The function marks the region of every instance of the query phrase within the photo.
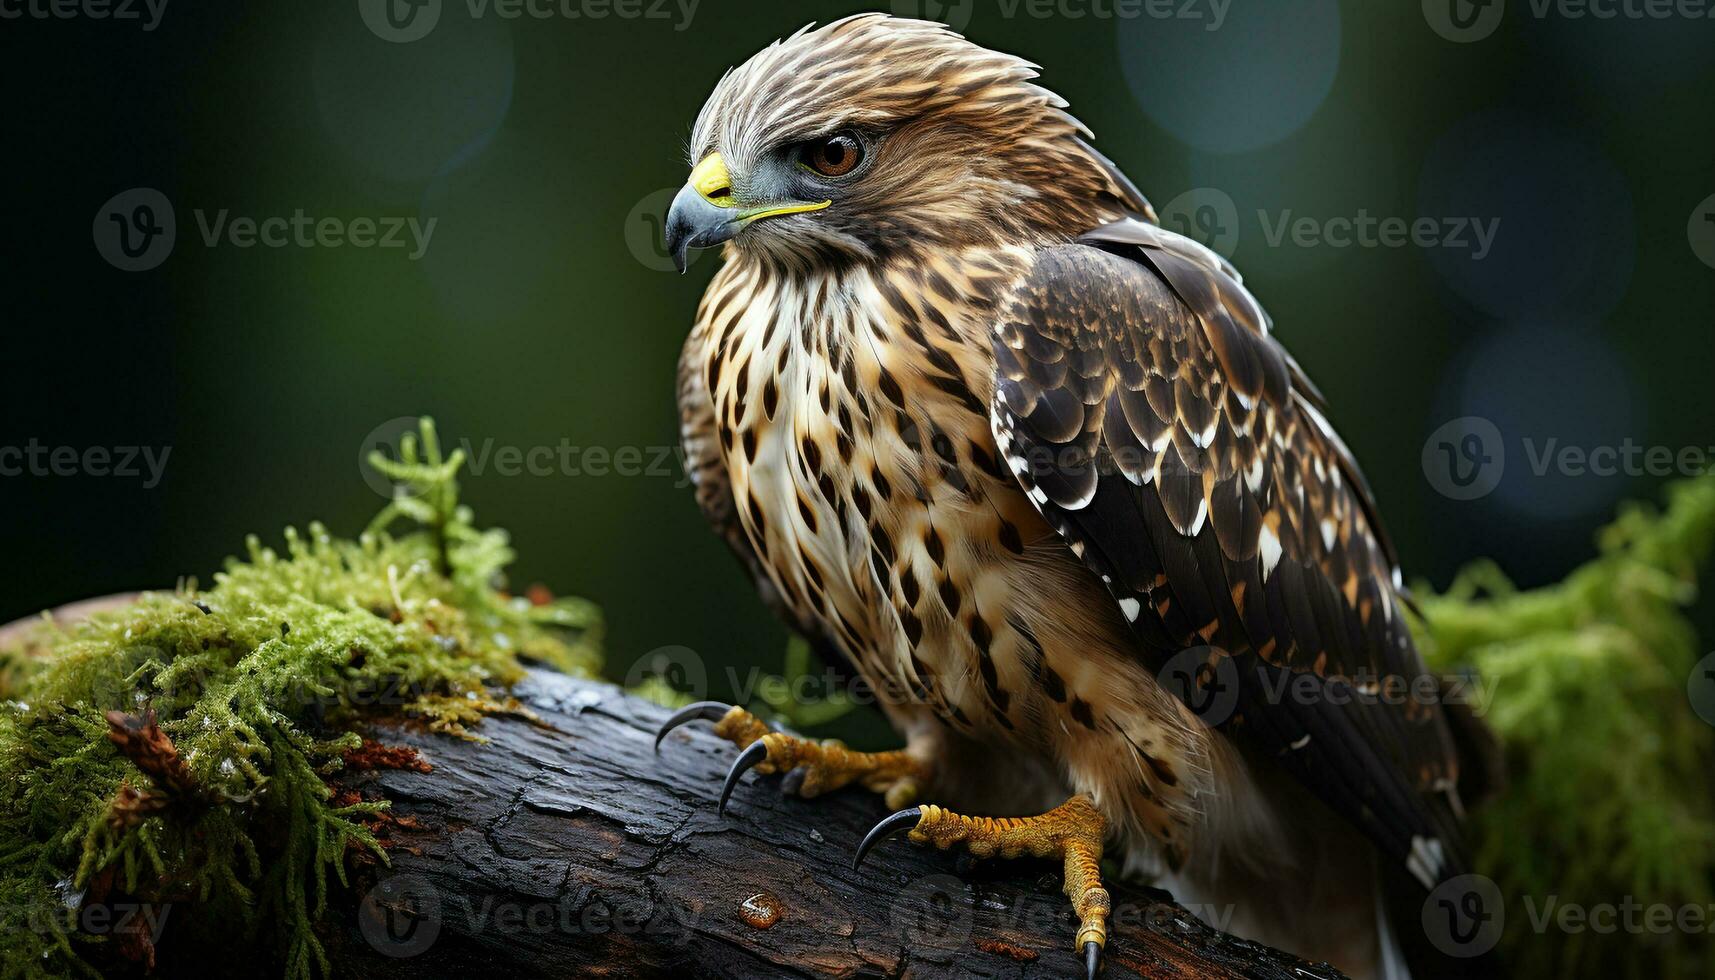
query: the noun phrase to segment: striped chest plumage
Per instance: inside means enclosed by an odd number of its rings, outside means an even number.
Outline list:
[[[988,370],[964,339],[986,330],[969,277],[936,273],[945,292],[934,310],[919,309],[903,297],[918,292],[927,276],[900,269],[856,270],[806,280],[768,275],[759,267],[736,266],[710,289],[703,356],[722,455],[742,526],[785,602],[803,617],[821,622],[879,689],[934,704],[959,724],[1010,729],[1011,694],[1001,675],[1026,652],[996,641],[1008,631],[1003,559],[1022,556],[1026,534],[1047,534],[997,463],[987,429]],[[999,286],[1006,268],[997,260],[989,287]]]
[[[854,270],[812,278],[781,276],[753,263],[730,262],[709,287],[681,367],[681,399],[707,399],[713,413],[685,410],[685,437],[694,472],[708,466],[731,493],[731,518],[763,577],[796,621],[814,626],[842,649],[884,700],[923,704],[966,735],[1063,757],[1079,731],[1116,730],[1132,744],[1136,755],[1112,763],[1139,771],[1138,822],[1157,833],[1190,811],[1173,803],[1180,776],[1201,751],[1188,745],[1176,708],[1145,678],[1116,683],[1137,668],[1126,656],[1126,627],[1109,598],[1037,513],[997,453],[990,428],[992,316],[1030,258],[1022,249],[971,254],[923,266]],[[1045,593],[1067,600],[1049,607],[1039,600]]]

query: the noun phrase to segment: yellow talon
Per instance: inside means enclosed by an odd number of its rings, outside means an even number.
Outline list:
[[[746,754],[757,756],[754,762],[744,762],[743,768],[753,767],[760,773],[782,773],[799,770],[804,774],[797,793],[804,797],[813,797],[856,782],[871,791],[884,794],[889,806],[907,806],[916,796],[927,775],[927,767],[903,750],[874,753],[851,750],[838,740],[811,740],[772,730],[767,724],[741,707],[732,706],[719,715],[712,732],[743,750],[762,742],[763,752]],[[708,702],[684,710],[663,727],[662,734],[684,721],[710,716]],[[726,790],[742,769],[736,765]]]
[[[1112,901],[1099,876],[1106,821],[1088,798],[1080,794],[1042,815],[1025,818],[968,817],[931,804],[894,814],[871,831],[859,849],[858,860],[880,839],[903,828],[915,816],[906,836],[915,842],[933,844],[942,850],[959,843],[978,858],[1013,858],[1026,854],[1037,857],[1062,857],[1064,891],[1081,920],[1074,949],[1084,954],[1092,974],[1107,937],[1107,923]]]

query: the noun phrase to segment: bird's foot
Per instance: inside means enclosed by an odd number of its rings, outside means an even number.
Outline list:
[[[1042,815],[1026,818],[995,818],[962,816],[932,804],[904,809],[879,822],[858,847],[854,869],[877,843],[904,831],[910,840],[944,849],[958,842],[976,857],[1061,857],[1064,889],[1081,921],[1074,948],[1084,955],[1088,977],[1095,978],[1106,939],[1111,900],[1099,877],[1105,822],[1088,797],[1080,794]]]
[[[903,807],[915,799],[926,776],[925,766],[903,750],[874,753],[853,751],[837,740],[811,740],[771,730],[767,724],[742,708],[715,702],[699,702],[679,710],[661,727],[656,738],[657,747],[668,732],[693,720],[714,721],[714,733],[743,750],[732,766],[721,791],[719,807],[722,813],[733,789],[742,774],[753,767],[759,773],[790,773],[795,781],[795,792],[809,798],[857,782],[865,788],[883,794],[889,807]]]

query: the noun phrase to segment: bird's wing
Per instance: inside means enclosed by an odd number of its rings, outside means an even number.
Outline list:
[[[1106,226],[1075,244],[1045,250],[1000,315],[995,333],[996,382],[991,417],[997,443],[1037,508],[1115,596],[1153,670],[1171,669],[1187,649],[1210,648],[1200,687],[1179,690],[1194,710],[1220,704],[1210,685],[1235,685],[1236,705],[1206,719],[1279,760],[1318,796],[1364,831],[1427,887],[1459,872],[1455,752],[1434,684],[1414,648],[1397,594],[1396,565],[1357,464],[1325,419],[1320,398],[1285,351],[1270,336],[1266,316],[1223,259],[1194,242],[1141,221]]]

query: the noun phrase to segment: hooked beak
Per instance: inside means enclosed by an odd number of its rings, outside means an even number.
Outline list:
[[[665,228],[665,245],[681,274],[686,270],[688,249],[710,247],[727,241],[750,222],[764,218],[819,210],[828,207],[832,201],[740,207],[734,194],[730,174],[722,156],[717,152],[707,156],[694,168],[685,186],[679,190],[668,211]]]

